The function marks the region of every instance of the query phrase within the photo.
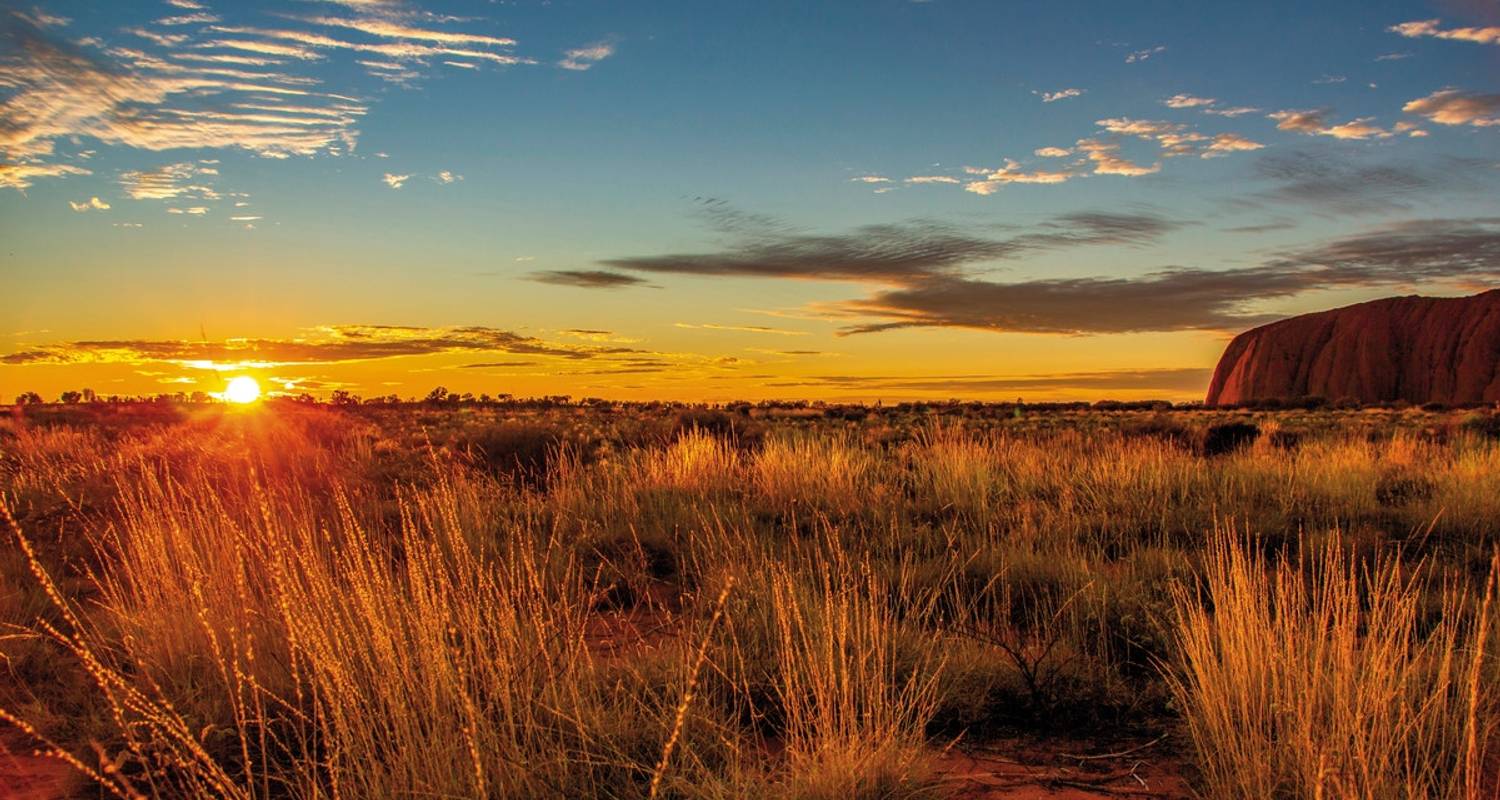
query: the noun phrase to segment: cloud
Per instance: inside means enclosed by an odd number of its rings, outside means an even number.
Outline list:
[[[848,388],[869,391],[900,392],[904,391],[965,393],[1007,391],[1102,390],[1128,390],[1197,392],[1206,389],[1213,372],[1207,367],[1171,368],[1076,372],[1039,375],[1005,376],[972,375],[896,377],[886,376],[840,375],[817,376],[773,383],[778,387],[807,386]]]
[[[249,69],[249,65],[186,63],[171,56],[118,47],[99,53],[58,41],[27,21],[12,16],[0,30],[0,121],[0,161],[14,167],[3,184],[18,188],[32,176],[73,174],[67,165],[54,163],[56,141],[87,136],[105,143],[155,151],[183,148],[239,148],[265,156],[307,155],[352,147],[356,134],[352,124],[366,109],[353,99],[303,88],[313,79]],[[281,106],[289,98],[297,98],[297,107],[317,106],[322,113],[308,114],[291,108],[243,109],[235,104],[260,96],[262,106]]]
[[[1362,234],[1275,254],[1252,266],[1222,270],[1170,267],[1139,276],[1084,276],[1001,282],[983,277],[998,262],[1041,251],[1093,245],[1148,246],[1183,224],[1151,213],[1091,212],[1061,216],[1005,239],[986,238],[931,221],[865,226],[843,234],[810,235],[765,222],[721,251],[610,259],[602,263],[618,269],[664,274],[793,279],[858,283],[874,288],[865,297],[814,304],[808,311],[826,318],[849,320],[843,335],[916,327],[957,327],[1000,332],[1078,334],[1192,330],[1230,331],[1276,318],[1260,304],[1320,290],[1369,288],[1500,278],[1500,218],[1407,221]],[[1295,164],[1282,162],[1277,169],[1295,169]]]
[[[402,174],[384,173],[382,180],[392,189],[400,189],[412,176],[409,174]]]
[[[1362,140],[1373,138],[1385,138],[1391,136],[1391,132],[1371,124],[1372,117],[1360,118],[1336,125],[1327,121],[1328,109],[1314,109],[1312,110],[1286,110],[1274,112],[1267,115],[1269,119],[1276,121],[1279,130],[1315,135],[1329,136],[1337,139]]]
[[[1209,137],[1192,130],[1188,125],[1163,121],[1141,120],[1127,118],[1111,118],[1099,120],[1095,123],[1108,132],[1156,142],[1162,149],[1163,155],[1168,157],[1198,153],[1201,143]]]
[[[530,279],[536,282],[554,285],[584,288],[607,289],[625,288],[645,284],[645,280],[632,275],[604,270],[558,270],[532,273]]]
[[[211,31],[249,39],[223,39],[199,45],[205,47],[241,49],[275,55],[284,55],[305,60],[322,58],[322,50],[347,50],[402,61],[448,57],[459,57],[488,61],[502,65],[531,64],[534,60],[491,50],[456,46],[452,43],[426,44],[406,38],[388,42],[358,42],[303,30],[279,28],[275,29],[245,26],[211,26]],[[362,18],[344,20],[343,27],[368,24],[380,26],[385,23]],[[332,18],[316,18],[313,23],[333,25]],[[440,32],[427,31],[434,36]]]
[[[1162,104],[1170,108],[1179,109],[1205,108],[1214,106],[1218,103],[1217,99],[1198,97],[1186,94],[1177,94],[1163,100]]]
[[[80,202],[68,201],[73,211],[78,212],[87,212],[91,210],[108,210],[112,207],[95,195],[88,200]]]
[[[1036,149],[1034,152],[1034,156],[1049,158],[1060,158],[1070,156],[1074,152],[1070,149],[1050,146]]]
[[[468,369],[491,368],[513,368],[537,366],[539,362],[529,361],[500,361],[498,362],[486,362],[472,363],[459,365],[460,368]]]
[[[1157,55],[1166,51],[1167,47],[1163,45],[1130,52],[1125,59],[1125,63],[1136,63],[1145,61]]]
[[[503,48],[509,48],[516,44],[515,39],[479,34],[446,31],[417,27],[384,18],[364,16],[350,18],[325,16],[300,18],[305,22],[326,27],[342,27],[373,36],[399,40],[405,42],[412,40],[427,41],[448,45],[476,45]]]
[[[1233,152],[1244,152],[1262,149],[1265,146],[1234,133],[1224,133],[1215,136],[1201,156],[1205,158]]]
[[[148,170],[133,170],[122,172],[119,176],[119,181],[128,198],[139,200],[166,200],[182,198],[194,198],[206,200],[218,200],[220,195],[211,184],[218,173],[217,167],[190,162],[179,162]]]
[[[1001,168],[988,168],[966,167],[965,172],[982,177],[964,184],[964,189],[969,192],[981,195],[991,195],[1006,185],[1014,183],[1029,184],[1054,184],[1066,182],[1080,173],[1067,170],[1025,170],[1020,163],[1007,158],[1004,164]]]
[[[600,263],[615,269],[658,274],[775,278],[892,285],[905,285],[924,278],[959,275],[970,265],[1015,258],[1024,254],[1065,247],[1109,244],[1144,245],[1179,227],[1180,223],[1152,214],[1081,212],[1064,215],[1007,239],[985,237],[931,220],[863,226],[845,233],[816,235],[794,231],[774,221],[725,209],[719,229],[733,237],[730,246],[715,252],[669,254],[608,259]],[[743,216],[757,221],[746,225]]]
[[[87,340],[44,346],[0,356],[0,364],[167,363],[202,369],[231,369],[249,366],[270,367],[297,364],[327,364],[452,353],[501,353],[583,360],[643,352],[629,348],[583,344],[559,344],[505,330],[479,326],[435,328],[377,325],[335,325],[314,329],[309,337],[289,339],[244,338],[218,342],[183,340]]]
[[[709,323],[695,324],[676,322],[673,327],[685,329],[723,331],[788,336],[802,336],[809,334],[805,331],[776,328],[765,326],[738,326]]]
[[[583,47],[564,51],[564,58],[558,62],[558,66],[564,69],[575,71],[585,71],[591,68],[599,62],[615,54],[615,44],[610,41],[600,41]]]
[[[1243,106],[1229,107],[1218,107],[1214,107],[1203,109],[1203,113],[1207,114],[1232,118],[1254,113],[1258,113],[1261,109],[1254,107]]]
[[[826,311],[852,317],[875,317],[878,321],[847,326],[842,333],[855,334],[910,327],[958,327],[1001,332],[1081,334],[1187,330],[1236,330],[1269,321],[1277,316],[1256,309],[1257,303],[1322,290],[1397,286],[1428,282],[1491,280],[1500,276],[1500,218],[1462,220],[1418,220],[1276,256],[1257,266],[1226,270],[1172,268],[1134,278],[1086,277],[999,283],[964,277],[940,277],[874,293],[870,297],[824,305]]]
[[[463,176],[444,169],[438,173],[433,179],[440,184],[450,184],[464,180]]]
[[[1500,94],[1485,94],[1466,92],[1453,88],[1445,88],[1429,95],[1406,103],[1403,107],[1404,112],[1422,116],[1436,123],[1449,126],[1464,125],[1483,127],[1500,125]]]
[[[1345,83],[1347,80],[1347,76],[1339,75],[1333,75],[1325,74],[1311,82],[1316,85],[1333,85]]]
[[[1051,103],[1062,100],[1078,97],[1085,93],[1085,90],[1074,88],[1067,88],[1049,92],[1034,90],[1032,93],[1041,97],[1044,103]]]
[[[870,184],[877,184],[892,183],[891,179],[880,175],[869,174],[854,177],[849,179],[852,182],[856,182]]]
[[[905,182],[911,184],[957,184],[962,182],[955,177],[939,175],[930,175],[928,176],[914,176],[906,178]]]
[[[1134,177],[1142,176],[1158,172],[1161,168],[1160,162],[1149,167],[1133,163],[1119,155],[1120,144],[1097,139],[1082,139],[1077,142],[1077,147],[1094,165],[1094,174]]]
[[[34,14],[4,13],[0,20],[0,166],[0,187],[24,189],[36,178],[79,173],[55,153],[56,144],[84,136],[112,145],[155,151],[183,149],[241,149],[266,157],[340,155],[353,150],[359,133],[357,124],[368,108],[350,93],[319,89],[324,76],[309,74],[306,66],[335,51],[361,54],[370,73],[397,84],[414,81],[431,59],[468,66],[485,61],[502,65],[535,63],[509,52],[515,40],[485,32],[453,30],[427,23],[464,20],[416,11],[395,2],[346,2],[347,14],[280,15],[304,25],[356,33],[351,39],[307,29],[223,25],[196,0],[173,5],[184,13],[121,29],[142,41],[143,47],[109,45],[98,37],[64,43],[43,29],[54,20]]]
[[[1387,30],[1408,38],[1417,38],[1426,37],[1486,44],[1500,44],[1500,26],[1494,26],[1478,28],[1474,27],[1464,27],[1444,29],[1440,27],[1441,19],[1428,19],[1430,20],[1412,21],[1390,26]]]
[[[844,234],[819,235],[790,233],[770,227],[748,235],[730,228],[738,241],[728,249],[715,252],[669,254],[608,259],[600,263],[614,269],[661,274],[783,278],[831,281],[902,283],[915,274],[945,273],[971,262],[1009,257],[1018,251],[1018,244],[970,235],[938,222],[915,222],[865,226]]]
[[[1391,52],[1376,57],[1375,61],[1379,62],[1388,61],[1403,60],[1412,56],[1412,53],[1408,52]]]
[[[1331,153],[1291,151],[1264,156],[1255,163],[1252,173],[1258,178],[1274,182],[1274,186],[1238,201],[1244,205],[1279,207],[1293,203],[1321,214],[1348,215],[1406,210],[1422,195],[1444,193],[1449,195],[1476,189],[1476,175],[1484,175],[1487,163],[1468,159],[1434,159],[1422,162],[1407,162],[1384,157],[1375,163],[1343,158]]]

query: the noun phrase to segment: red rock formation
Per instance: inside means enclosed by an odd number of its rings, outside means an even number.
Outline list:
[[[1228,405],[1319,396],[1333,402],[1349,400],[1364,403],[1395,401],[1449,403],[1500,402],[1500,293],[1499,289],[1464,298],[1395,297],[1289,318],[1244,332],[1231,342],[1217,365],[1206,399],[1208,405]]]

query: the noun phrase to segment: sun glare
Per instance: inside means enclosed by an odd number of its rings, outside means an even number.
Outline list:
[[[223,394],[224,399],[231,403],[242,404],[247,404],[258,400],[261,394],[260,388],[256,380],[249,376],[239,376],[230,380]]]

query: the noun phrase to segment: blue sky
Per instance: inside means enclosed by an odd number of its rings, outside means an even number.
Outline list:
[[[9,290],[0,300],[0,394],[91,385],[104,394],[216,388],[229,373],[249,372],[285,391],[421,394],[435,382],[461,389],[633,397],[1199,397],[1225,337],[1278,316],[1395,293],[1463,294],[1494,285],[1500,262],[1496,182],[1500,175],[1500,7],[1492,2],[1234,3],[654,3],[152,0],[152,2],[0,4],[0,260]]]

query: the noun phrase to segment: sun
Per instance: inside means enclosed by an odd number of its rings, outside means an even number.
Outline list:
[[[223,393],[224,399],[229,402],[239,404],[246,404],[254,402],[260,398],[261,390],[256,380],[249,376],[237,376],[229,381]]]

